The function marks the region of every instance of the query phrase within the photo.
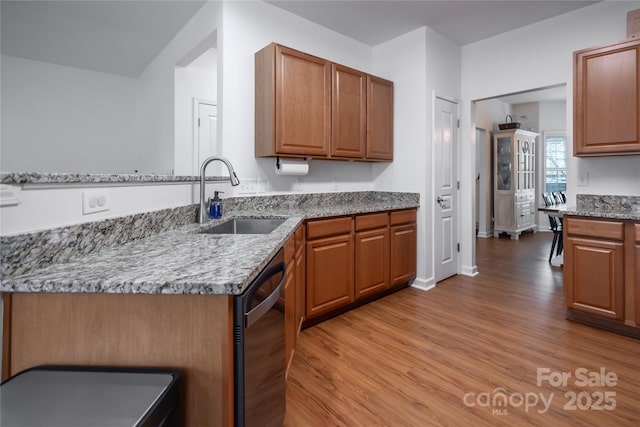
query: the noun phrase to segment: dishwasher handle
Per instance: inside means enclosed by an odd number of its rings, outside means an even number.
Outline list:
[[[254,284],[255,288],[253,289],[258,289],[262,284],[281,272],[282,274],[282,278],[274,290],[265,298],[261,302],[261,303],[249,311],[246,311],[244,316],[245,324],[245,328],[249,327],[262,317],[266,312],[272,308],[281,296],[283,286],[286,276],[286,268],[284,262],[280,262],[280,263],[271,268],[260,277],[260,282]]]

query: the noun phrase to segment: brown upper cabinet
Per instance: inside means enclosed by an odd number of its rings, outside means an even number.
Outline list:
[[[366,156],[369,159],[386,160],[393,160],[393,83],[387,80],[371,76],[367,76],[367,141]]]
[[[332,145],[331,153],[332,157],[344,157],[360,159],[365,157],[367,118],[366,91],[367,77],[365,73],[336,64],[332,64]]]
[[[640,154],[640,40],[636,39],[594,48],[574,52],[574,156],[599,156]]]
[[[393,82],[273,43],[255,53],[255,157],[306,157],[322,159],[373,161],[393,161]]]

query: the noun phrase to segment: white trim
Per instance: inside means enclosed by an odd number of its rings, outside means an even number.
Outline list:
[[[436,285],[433,277],[427,279],[417,278],[416,278],[410,286],[417,289],[424,291],[428,291],[436,287]]]
[[[473,265],[475,266],[462,266],[460,274],[473,277],[478,275],[479,273],[477,266]]]
[[[482,238],[493,238],[493,230],[489,230],[491,231],[483,232],[479,232],[477,233],[477,237]]]

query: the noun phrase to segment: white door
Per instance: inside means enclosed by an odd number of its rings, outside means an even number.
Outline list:
[[[197,129],[196,148],[195,153],[196,165],[195,170],[198,171],[200,166],[206,158],[215,155],[220,155],[217,142],[217,106],[200,100],[197,104],[197,119],[196,123]],[[207,170],[207,175],[221,176],[221,164],[218,162],[210,164]]]
[[[433,166],[435,209],[435,254],[435,278],[437,282],[458,273],[458,241],[457,206],[458,191],[457,170],[457,142],[458,104],[436,97],[434,113],[434,151]]]

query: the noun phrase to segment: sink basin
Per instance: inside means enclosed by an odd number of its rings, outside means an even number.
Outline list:
[[[206,234],[269,234],[276,228],[283,223],[287,219],[275,219],[253,218],[246,219],[232,219],[213,227],[207,229],[200,232]]]

